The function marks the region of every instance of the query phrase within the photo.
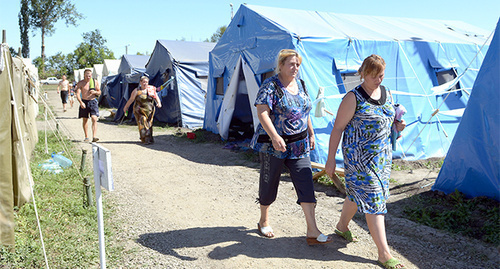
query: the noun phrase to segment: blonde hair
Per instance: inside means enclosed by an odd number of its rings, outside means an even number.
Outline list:
[[[277,62],[276,73],[280,73],[280,65],[284,64],[288,57],[293,57],[293,56],[297,57],[300,65],[302,61],[302,58],[295,50],[291,49],[282,49],[278,54]]]
[[[85,68],[84,73],[88,72],[92,73],[92,70],[90,69],[86,69]]]
[[[386,64],[384,60],[381,56],[374,54],[373,54],[364,59],[364,60],[361,66],[358,71],[359,75],[360,73],[360,78],[362,79],[368,75],[375,76],[376,76],[381,73],[385,70]]]
[[[149,77],[144,75],[145,76],[141,76],[140,79],[141,83],[144,79],[147,79],[149,83]]]

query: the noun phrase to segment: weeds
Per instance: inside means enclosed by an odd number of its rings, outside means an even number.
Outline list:
[[[411,197],[411,204],[405,207],[404,212],[407,218],[411,220],[434,228],[475,238],[499,246],[500,244],[500,212],[498,202],[492,200],[484,197],[478,197],[471,199],[466,199],[464,195],[458,191],[445,196],[432,191]]]
[[[74,164],[63,172],[59,174],[52,174],[41,169],[38,164],[45,160],[50,158],[50,152],[62,152],[62,147],[53,134],[48,134],[48,144],[49,154],[45,153],[44,138],[37,144],[32,158],[31,169],[34,181],[34,192],[49,266],[55,268],[83,268],[98,267],[99,259],[97,216],[95,207],[84,208],[83,185],[77,169],[79,169],[78,164]],[[30,202],[15,210],[15,246],[10,249],[6,247],[0,247],[0,263],[7,268],[45,268],[45,262],[33,204]],[[115,264],[123,249],[107,243],[106,250],[110,265]],[[105,222],[105,232],[107,238],[114,234],[111,224]],[[106,206],[106,201],[104,198],[104,220],[112,213]],[[80,158],[73,152],[64,152],[65,156],[73,155],[73,161]],[[91,174],[89,166],[83,174]],[[39,137],[43,137],[44,133],[40,130]],[[66,145],[72,145],[67,140]]]

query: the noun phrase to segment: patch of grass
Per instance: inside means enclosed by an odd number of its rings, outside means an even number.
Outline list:
[[[498,202],[485,197],[477,197],[472,199],[468,199],[460,192],[456,191],[448,195],[445,195],[439,192],[431,191],[412,196],[410,202],[404,209],[404,213],[408,219],[434,228],[460,234],[481,240],[499,246],[500,244],[500,207]]]
[[[393,162],[392,165],[392,166],[391,170],[394,171],[400,171],[413,169],[411,167],[403,164],[398,164]]]
[[[334,183],[330,178],[330,177],[326,175],[321,175],[317,180],[317,182],[326,186],[330,186],[334,188],[336,188],[335,184]],[[345,178],[337,174],[337,176],[344,185],[345,183]]]
[[[81,158],[76,152],[64,153],[66,157],[71,153],[76,164],[58,174],[52,174],[40,168],[38,164],[50,158],[50,153],[63,151],[62,146],[53,134],[48,134],[48,148],[49,154],[45,153],[44,139],[40,139],[35,149],[31,163],[31,170],[35,184],[34,188],[35,198],[49,266],[53,268],[95,268],[99,266],[99,253],[97,215],[95,206],[84,208],[84,191],[83,184],[78,172]],[[0,260],[3,268],[45,268],[45,262],[33,204],[32,201],[19,208],[15,209],[15,244],[14,248],[0,247]],[[112,267],[120,258],[123,249],[106,240],[107,263]],[[116,227],[106,221],[113,210],[106,206],[106,200],[103,198],[105,226],[105,237],[108,238],[114,235]],[[87,165],[84,175],[91,175],[91,165]],[[39,137],[43,137],[44,133],[40,130]],[[66,140],[66,145],[72,145]]]
[[[392,162],[392,171],[399,171],[417,169],[439,169],[443,166],[444,158],[429,158],[429,159],[413,161],[407,161],[399,159],[394,159]]]

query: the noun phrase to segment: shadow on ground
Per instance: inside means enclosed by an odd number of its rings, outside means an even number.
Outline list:
[[[375,261],[356,256],[346,255],[338,250],[345,247],[346,243],[338,240],[326,245],[307,246],[305,237],[284,237],[269,239],[259,236],[256,229],[248,229],[245,227],[203,227],[159,233],[150,233],[141,235],[137,242],[146,247],[154,250],[165,255],[170,255],[183,260],[191,261],[200,258],[181,254],[182,252],[189,253],[188,248],[197,248],[220,244],[225,246],[217,246],[207,254],[209,258],[217,260],[223,260],[242,255],[254,258],[284,258],[318,260],[323,261],[342,260],[360,263],[374,264]]]

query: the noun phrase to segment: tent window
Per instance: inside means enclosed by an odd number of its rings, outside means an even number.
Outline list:
[[[208,76],[199,76],[198,78],[200,82],[201,86],[201,88],[205,91],[207,90],[208,84],[207,86],[208,82]]]
[[[224,77],[222,76],[223,77],[216,78],[216,95],[224,95]]]
[[[262,74],[262,80],[260,81],[264,82],[267,78],[274,76],[272,75],[275,75],[275,71],[273,70]]]
[[[455,70],[452,68],[453,69],[443,70],[445,71],[441,70],[436,71],[436,73],[438,85],[435,86],[437,86],[441,85],[453,80],[457,77]],[[449,89],[452,90],[460,89],[460,82],[459,81],[456,85]]]
[[[360,76],[356,73],[358,72],[351,72],[349,73],[343,73],[341,74],[343,85],[345,89],[345,92],[351,91],[353,89],[358,85],[360,84]]]

